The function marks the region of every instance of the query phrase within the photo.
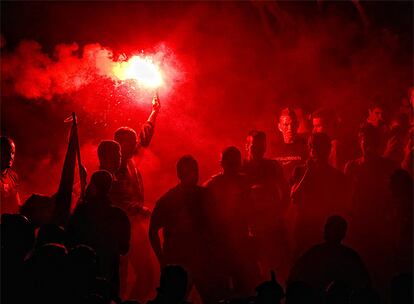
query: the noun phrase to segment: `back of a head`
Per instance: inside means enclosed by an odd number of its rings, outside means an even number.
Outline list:
[[[327,160],[329,157],[331,149],[331,140],[329,136],[325,133],[313,133],[309,138],[309,146],[311,151],[311,155],[313,153],[315,157]]]
[[[2,214],[1,217],[0,233],[1,247],[2,254],[8,257],[19,259],[23,259],[25,256],[33,246],[35,238],[35,234],[33,225],[31,225],[27,218],[22,215],[16,214]]]
[[[89,184],[88,188],[92,187],[93,190],[96,197],[106,197],[108,194],[111,188],[112,182],[112,176],[108,171],[104,170],[98,170],[93,173]]]
[[[62,279],[66,275],[67,265],[67,251],[65,247],[60,244],[49,243],[35,248],[32,255],[29,260],[33,274],[34,274],[47,280]]]
[[[409,304],[413,303],[413,273],[412,272],[408,273],[402,273],[394,277],[391,282],[391,304]]]
[[[232,146],[228,147],[222,152],[221,163],[224,172],[238,172],[240,168],[242,158],[241,153],[238,148],[234,147],[235,146]]]
[[[280,303],[284,296],[284,292],[282,287],[275,281],[269,280],[271,281],[266,281],[260,284],[256,287],[256,304],[275,304]]]
[[[137,135],[134,129],[125,126],[117,129],[114,134],[114,140],[118,142],[119,143],[126,141],[135,142],[137,141]]]
[[[54,224],[46,224],[44,225],[43,225],[39,228],[37,237],[36,242],[36,247],[41,246],[50,243],[60,244],[62,245],[64,244],[66,240],[66,236],[65,231],[63,228],[58,225]]]
[[[158,292],[165,296],[169,299],[175,302],[179,302],[184,301],[187,293],[188,283],[188,275],[186,271],[183,267],[176,265],[169,265],[161,270],[160,283],[158,290]]]
[[[32,194],[24,203],[20,208],[20,214],[24,215],[34,226],[38,227],[51,221],[54,209],[54,203],[52,198],[48,196],[39,194]]]
[[[99,143],[97,151],[100,165],[101,168],[111,170],[116,170],[119,168],[121,159],[121,148],[119,143],[115,141],[111,140],[104,140]]]
[[[199,171],[198,164],[195,158],[190,155],[185,155],[179,159],[176,166],[177,174],[178,178],[183,182],[188,182],[197,183],[198,181]]]
[[[342,217],[338,215],[333,215],[329,217],[328,216],[324,229],[324,237],[326,242],[331,243],[339,243],[345,238],[347,229],[347,224],[346,220]]]
[[[134,154],[136,150],[137,144],[137,135],[135,131],[131,128],[127,127],[121,127],[115,132],[114,137],[115,141],[116,141],[120,144],[122,152],[122,157],[127,159],[131,158]]]

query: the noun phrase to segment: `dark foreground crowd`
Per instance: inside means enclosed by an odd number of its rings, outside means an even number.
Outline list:
[[[137,297],[146,302],[142,286],[148,285],[148,279],[139,270],[144,260],[139,240],[144,236],[148,239],[162,269],[155,298],[147,303],[185,304],[190,291],[194,289],[203,303],[269,303],[306,304],[310,303],[343,304],[412,303],[412,233],[413,171],[412,104],[403,105],[388,125],[384,123],[380,105],[370,107],[367,120],[362,124],[358,136],[362,157],[352,160],[338,134],[332,112],[321,109],[311,115],[313,130],[308,134],[301,129],[302,120],[293,109],[285,108],[279,116],[278,127],[281,137],[279,142],[268,141],[265,132],[254,130],[248,133],[246,141],[246,157],[234,146],[224,148],[220,160],[222,171],[200,186],[198,163],[194,156],[184,155],[178,160],[176,168],[178,183],[157,201],[152,211],[145,207],[142,178],[132,159],[138,150],[150,144],[160,104],[155,96],[151,115],[138,134],[127,126],[117,130],[113,140],[102,140],[97,151],[100,168],[91,175],[88,185],[66,216],[61,211],[63,184],[71,178],[62,174],[60,191],[52,197],[34,194],[23,203],[19,200],[17,175],[12,168],[15,150],[14,142],[9,137],[1,137],[1,303],[136,303],[120,299],[126,283],[125,263],[132,265],[136,275]],[[142,223],[149,217],[149,230]],[[69,183],[67,191],[71,195],[73,185]],[[141,259],[134,255],[141,250]]]

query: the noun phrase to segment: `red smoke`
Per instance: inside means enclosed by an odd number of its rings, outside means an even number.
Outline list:
[[[391,109],[396,108],[412,81],[412,34],[390,23],[403,18],[397,14],[405,10],[402,3],[396,4],[394,13],[387,4],[360,2],[369,21],[369,28],[352,3],[323,1],[319,4],[311,2],[255,2],[197,3],[155,2],[61,3],[5,3],[2,12],[2,33],[7,43],[2,49],[2,132],[15,138],[17,146],[16,165],[27,191],[47,192],[52,187],[49,181],[43,188],[32,183],[40,173],[38,165],[40,159],[51,159],[50,166],[60,166],[68,130],[62,122],[74,110],[78,114],[80,139],[84,159],[96,160],[95,148],[101,139],[113,138],[113,131],[124,124],[137,129],[149,114],[152,92],[144,92],[127,83],[118,86],[99,72],[106,63],[115,61],[124,52],[130,57],[143,49],[161,62],[170,82],[159,92],[162,104],[154,138],[141,163],[148,201],[152,203],[175,182],[175,162],[180,155],[191,153],[200,161],[202,181],[219,169],[219,153],[226,145],[237,145],[242,151],[246,133],[254,127],[267,131],[269,140],[274,140],[277,133],[274,123],[278,111],[285,106],[301,106],[307,113],[321,106],[332,106],[341,117],[350,140],[356,139],[355,129],[365,113],[368,104],[379,98]],[[60,43],[77,41],[81,47]],[[51,168],[52,180],[58,180]],[[395,13],[394,21],[386,22]],[[89,172],[96,169],[90,164]],[[27,179],[31,172],[36,176]],[[27,42],[28,38],[39,42]],[[159,47],[161,41],[167,47]]]
[[[40,99],[51,100],[55,95],[71,94],[92,83],[100,77],[110,78],[118,85],[128,78],[121,70],[127,68],[128,62],[124,56],[119,56],[116,60],[112,51],[108,48],[103,47],[99,44],[87,44],[81,50],[77,43],[67,44],[60,44],[56,46],[52,57],[42,51],[41,45],[34,41],[22,41],[14,52],[2,54],[2,79],[11,85],[15,93],[29,99]],[[167,49],[162,46],[153,56],[147,57],[156,65],[161,65],[164,80],[162,84],[165,92],[178,75],[173,67],[166,62]],[[129,85],[134,86],[138,84],[130,81]],[[141,57],[132,55],[132,59]],[[138,89],[143,90],[142,85]]]

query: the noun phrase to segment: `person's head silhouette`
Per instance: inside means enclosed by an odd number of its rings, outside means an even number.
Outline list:
[[[266,151],[267,142],[266,139],[266,134],[262,131],[253,130],[249,132],[249,133],[246,140],[246,148],[249,160],[259,160],[263,158]]]
[[[86,197],[89,198],[106,198],[108,195],[111,188],[112,182],[112,176],[108,171],[104,170],[99,170],[94,172],[92,176],[89,184],[86,190]]]
[[[32,194],[25,202],[20,208],[20,214],[24,215],[35,227],[39,227],[43,225],[47,224],[51,222],[54,210],[54,203],[51,197],[45,195],[37,194]]]
[[[198,164],[196,160],[196,159],[189,155],[185,155],[178,160],[176,167],[177,172],[177,176],[182,184],[187,185],[195,185],[198,183],[199,175],[199,171]]]
[[[239,149],[233,146],[231,146],[227,148],[222,152],[221,161],[221,165],[225,174],[234,174],[239,172],[241,166],[241,162],[242,158]]]
[[[162,269],[160,279],[160,283],[157,289],[158,293],[163,297],[168,299],[170,304],[176,303],[180,303],[184,301],[186,297],[187,293],[188,285],[188,275],[184,268],[180,266],[176,265],[169,265]]]
[[[115,141],[109,140],[104,140],[99,144],[97,152],[98,152],[98,156],[100,165],[100,169],[109,171],[111,173],[115,173],[119,169],[121,162],[121,148],[119,144]]]
[[[127,127],[121,127],[115,132],[114,136],[114,140],[120,144],[122,153],[122,159],[125,160],[132,158],[136,151],[138,142],[137,139],[137,135],[135,131],[131,128]]]
[[[272,280],[263,282],[256,287],[256,299],[255,303],[258,304],[276,304],[280,303],[284,296],[284,291],[280,284],[276,281],[276,278],[274,273],[272,270],[271,275],[271,279]]]

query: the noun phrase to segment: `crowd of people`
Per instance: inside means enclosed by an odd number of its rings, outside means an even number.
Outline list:
[[[161,274],[155,298],[147,303],[156,304],[187,303],[190,291],[197,294],[202,303],[284,303],[291,304],[309,303],[346,304],[412,303],[412,290],[413,114],[412,104],[399,110],[387,125],[383,118],[383,108],[376,104],[369,107],[367,119],[361,125],[358,136],[361,157],[352,160],[337,131],[337,124],[332,111],[320,109],[311,114],[312,131],[308,134],[299,128],[302,123],[294,109],[286,108],[281,111],[277,125],[281,141],[269,141],[265,131],[253,130],[246,135],[245,157],[235,145],[222,150],[220,162],[222,170],[203,184],[199,184],[199,164],[194,156],[184,155],[177,161],[176,170],[178,183],[157,201],[152,211],[144,205],[144,189],[141,175],[133,159],[139,150],[150,145],[160,107],[159,97],[154,97],[152,112],[138,134],[132,128],[124,127],[117,130],[113,140],[103,140],[98,147],[99,169],[92,174],[83,195],[76,201],[76,207],[64,220],[56,215],[59,209],[57,197],[33,194],[24,202],[20,202],[17,175],[12,168],[16,146],[11,138],[1,136],[1,303],[136,303],[121,299],[127,280],[125,265],[131,264],[135,273],[137,294],[141,296],[151,283],[144,265],[151,264],[142,239],[148,240],[160,264]],[[149,230],[142,222],[149,217]]]

